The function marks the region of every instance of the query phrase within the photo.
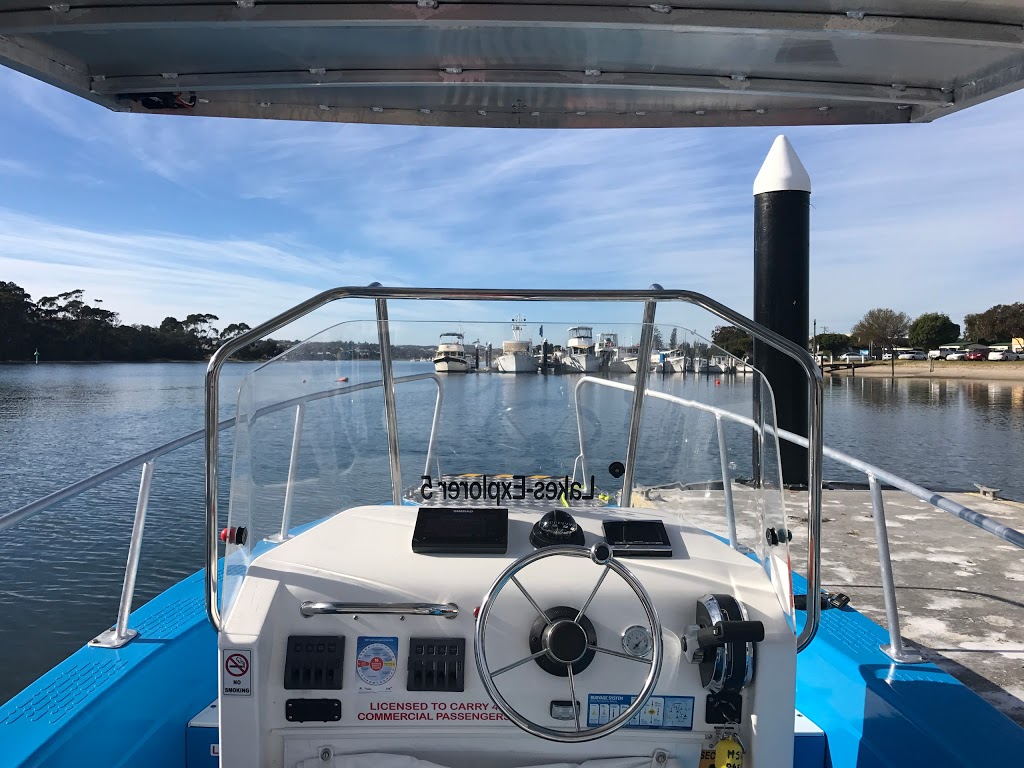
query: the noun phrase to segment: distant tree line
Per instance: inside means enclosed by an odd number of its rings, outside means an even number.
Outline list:
[[[205,313],[188,314],[183,320],[168,316],[156,327],[141,324],[123,325],[117,312],[103,308],[101,299],[87,300],[83,290],[78,289],[33,301],[28,293],[15,283],[0,281],[0,361],[31,361],[37,349],[42,361],[199,361],[207,359],[219,345],[251,329],[246,323],[232,323],[220,330],[213,325],[220,320],[216,315]],[[344,359],[380,359],[379,343],[365,341],[312,341],[289,353],[289,360]],[[241,360],[265,360],[278,356],[298,342],[277,340],[262,340],[246,346],[232,357]],[[435,347],[419,345],[393,345],[392,359],[408,360],[432,357]],[[474,355],[473,349],[468,347],[467,354]]]
[[[220,331],[212,324],[220,319],[213,314],[190,314],[182,320],[172,317],[165,318],[158,327],[121,324],[118,313],[104,308],[101,300],[87,301],[81,288],[34,301],[26,291],[15,283],[0,281],[0,361],[31,361],[37,349],[42,360],[79,361],[100,361],[203,360],[221,343],[248,330],[249,325],[233,322]],[[286,347],[283,342],[267,340],[247,346],[235,356],[244,360],[265,359],[279,354]]]
[[[823,332],[809,340],[809,348],[837,355],[853,349],[872,347],[882,349],[907,345],[924,350],[933,349],[943,344],[969,342],[988,344],[1024,337],[1024,301],[1007,305],[996,305],[981,313],[965,315],[963,334],[960,325],[953,322],[947,314],[935,312],[925,313],[913,320],[906,313],[886,308],[871,309],[854,325],[849,334]],[[717,326],[712,333],[711,340],[715,345],[740,358],[751,354],[752,338],[745,332],[734,326]]]

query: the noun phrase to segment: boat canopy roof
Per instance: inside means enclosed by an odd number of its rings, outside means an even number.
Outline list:
[[[102,0],[43,3],[27,0],[0,0],[0,63],[115,110],[186,115],[452,126],[564,128],[781,125],[926,122],[1024,86],[1024,2],[1005,0],[690,0],[682,7],[643,0],[562,0],[558,2],[452,2],[445,0],[394,2],[267,2],[263,0]]]

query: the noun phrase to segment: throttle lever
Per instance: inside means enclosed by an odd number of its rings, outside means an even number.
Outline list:
[[[701,663],[704,659],[706,651],[731,643],[763,642],[765,635],[764,624],[760,621],[725,620],[717,622],[710,626],[692,625],[688,626],[683,637],[683,649],[688,661],[692,663]]]

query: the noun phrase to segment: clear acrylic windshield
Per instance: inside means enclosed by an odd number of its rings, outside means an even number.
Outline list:
[[[640,428],[630,506],[650,510],[651,517],[679,517],[758,557],[792,623],[792,595],[787,542],[769,547],[764,531],[786,528],[772,392],[752,367],[685,329],[659,324],[657,338],[666,347],[639,361],[640,325],[590,323],[592,336],[581,335],[580,324],[544,320],[514,334],[507,323],[393,322],[389,325],[398,429],[400,498],[413,515],[417,506],[614,507],[622,505],[636,370],[646,364],[649,375]],[[228,612],[233,595],[252,558],[302,527],[357,506],[394,503],[377,322],[355,320],[325,330],[250,373],[240,387],[228,526],[248,530],[244,545],[228,547],[221,611]]]

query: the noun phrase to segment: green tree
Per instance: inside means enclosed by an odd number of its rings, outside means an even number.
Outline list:
[[[659,350],[663,349],[664,344],[663,337],[660,327],[655,326],[653,332],[653,349]]]
[[[670,335],[669,344],[669,348],[673,350],[677,348],[678,338],[677,334],[678,330],[676,327],[673,327]]]
[[[250,326],[244,323],[231,323],[221,331],[219,336],[220,340],[225,341],[235,337],[250,330]]]
[[[904,313],[885,308],[876,308],[868,311],[864,316],[852,329],[851,336],[863,343],[876,344],[886,347],[891,347],[897,342],[906,338],[910,324],[910,317]]]
[[[926,350],[933,349],[942,344],[956,341],[960,335],[960,326],[952,322],[948,315],[941,313],[924,313],[914,320],[909,329],[909,341],[912,346]]]
[[[820,333],[812,340],[814,348],[822,352],[829,352],[833,354],[840,354],[847,351],[851,345],[851,337],[845,334],[833,333]]]
[[[980,341],[986,339],[1001,341],[1024,336],[1024,303],[1019,302],[1014,304],[1004,305],[996,305],[981,313],[965,315],[965,338],[972,341]]]
[[[729,325],[716,327],[712,332],[711,339],[714,344],[723,350],[739,358],[744,358],[752,353],[753,340],[748,334],[737,327]]]
[[[0,359],[22,359],[30,352],[31,340],[26,337],[31,334],[36,306],[27,292],[15,283],[0,281]]]

